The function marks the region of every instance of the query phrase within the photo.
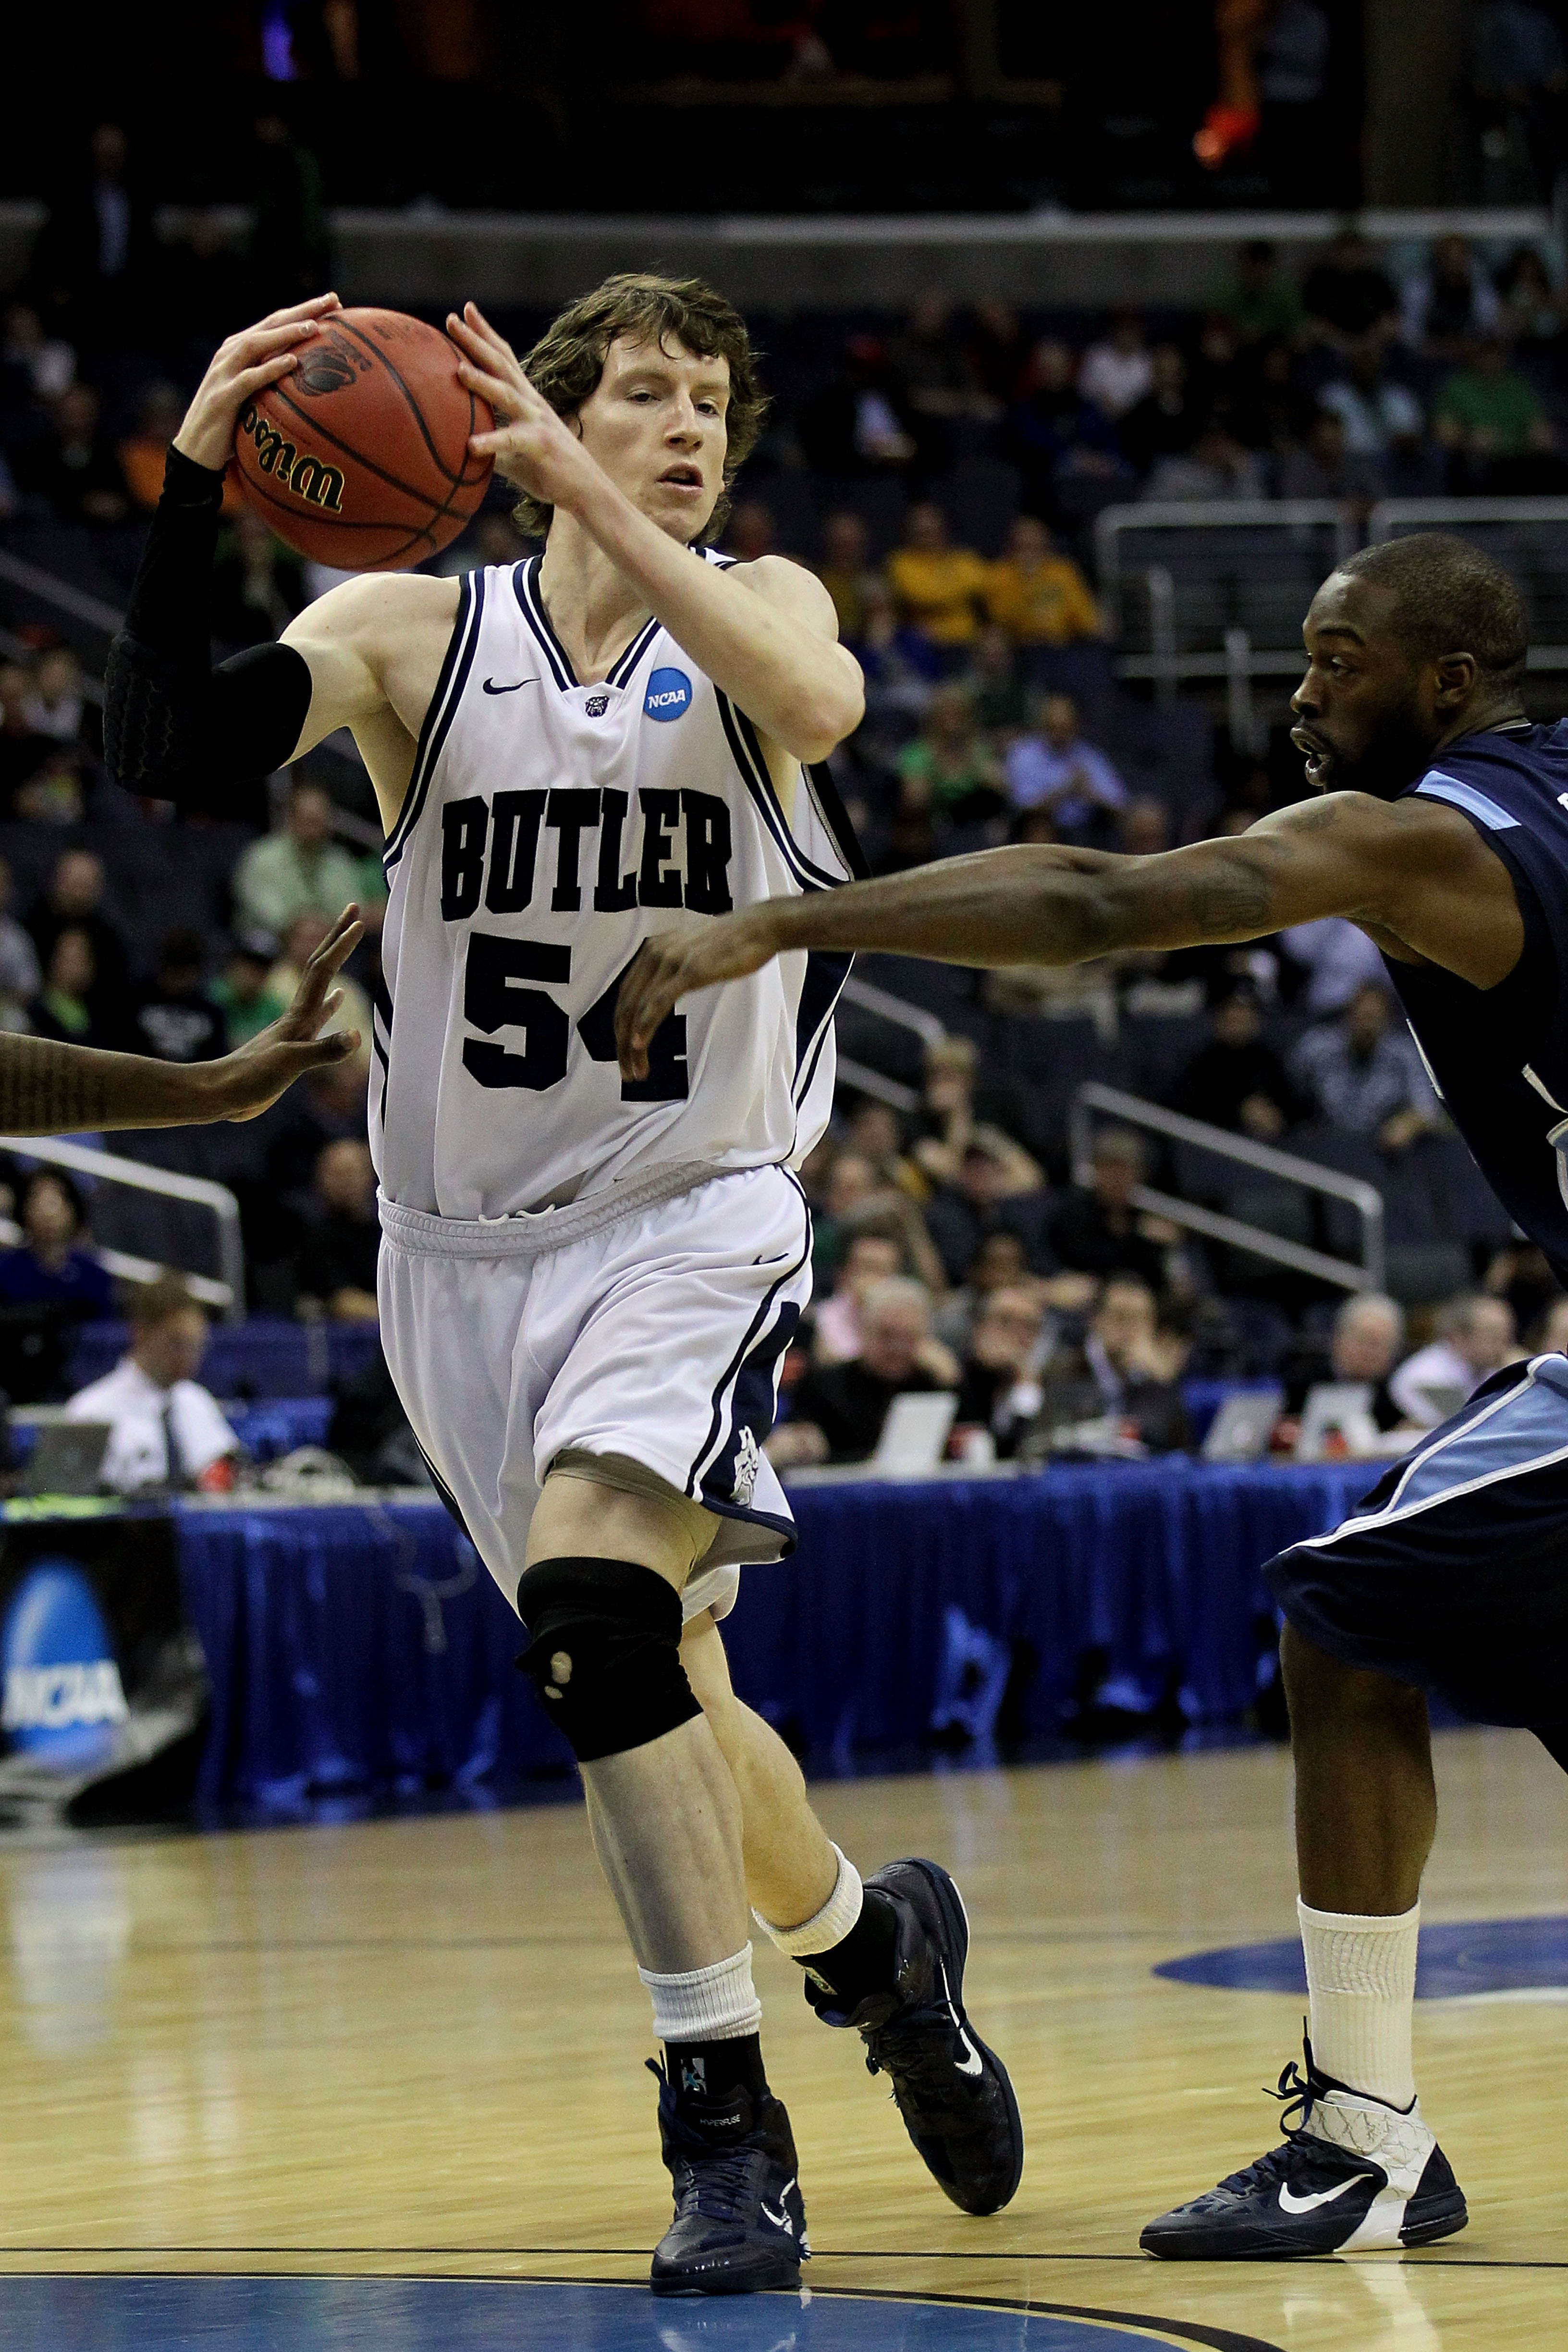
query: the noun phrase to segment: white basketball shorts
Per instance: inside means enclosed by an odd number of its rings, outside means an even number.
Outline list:
[[[732,1607],[742,1562],[776,1559],[794,1548],[794,1520],[776,1475],[760,1450],[774,1418],[782,1360],[811,1292],[811,1219],[801,1186],[788,1170],[769,1166],[705,1178],[701,1168],[658,1171],[564,1207],[494,1221],[433,1217],[382,1199],[379,1301],[385,1359],[415,1433],[495,1580],[514,1607],[531,1517],[552,1460],[567,1449],[627,1457],[720,1517],[721,1528],[685,1587],[685,1616]]]

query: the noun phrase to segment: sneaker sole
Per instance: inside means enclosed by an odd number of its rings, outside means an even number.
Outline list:
[[[1303,2244],[1299,2234],[1254,2229],[1246,2243],[1237,2243],[1223,2227],[1213,2230],[1174,2231],[1162,2237],[1157,2224],[1147,2227],[1138,2240],[1142,2251],[1156,2259],[1202,2261],[1275,2261],[1331,2258],[1342,2250],[1337,2246]],[[1405,2221],[1399,2233],[1399,2244],[1407,2247],[1426,2244],[1458,2232],[1468,2225],[1468,2209],[1462,2193],[1457,2190],[1441,2200],[1431,2200],[1415,2218]]]
[[[650,2276],[650,2291],[656,2297],[708,2297],[798,2289],[801,2284],[801,2264],[798,2259],[785,2258],[770,2263],[759,2264],[742,2273],[715,2273],[700,2279]]]
[[[995,2053],[975,2034],[963,2004],[963,1985],[970,1937],[968,1916],[959,1888],[945,1870],[923,1858],[910,1857],[901,1866],[922,1874],[937,1902],[946,1931],[956,1951],[956,1982],[949,1982],[949,1995],[963,2021],[963,2029],[989,2074],[1002,2090],[1007,2111],[1010,2137],[1016,2158],[1006,2191],[991,2202],[978,2206],[964,2204],[945,2182],[937,2183],[959,2210],[979,2217],[1000,2210],[1011,2201],[1021,2181],[1025,2152],[1021,2116],[1008,2072]]]
[[[1428,2200],[1417,2217],[1406,2219],[1399,2233],[1401,2245],[1411,2246],[1426,2244],[1457,2233],[1467,2226],[1468,2219],[1468,2207],[1463,2193],[1457,2187],[1440,2200]]]

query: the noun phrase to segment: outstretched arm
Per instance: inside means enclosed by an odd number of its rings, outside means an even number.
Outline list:
[[[697,989],[753,971],[776,953],[809,948],[878,950],[976,966],[1067,965],[1115,951],[1248,940],[1325,915],[1346,916],[1385,938],[1393,952],[1436,962],[1484,988],[1507,976],[1522,949],[1523,929],[1508,870],[1458,813],[1426,801],[1385,802],[1343,793],[1287,810],[1238,835],[1146,857],[1032,845],[987,852],[808,897],[769,899],[730,917],[647,940],[622,983],[616,1013],[622,1071],[643,1076],[648,1040],[678,999]]]
[[[289,1010],[237,1052],[208,1063],[180,1065],[11,1034],[0,1034],[0,1130],[9,1136],[36,1136],[239,1120],[255,1117],[309,1069],[349,1057],[360,1043],[355,1033],[319,1034],[342,1000],[331,983],[363,933],[354,908],[349,908],[308,961]]]
[[[852,656],[837,643],[837,617],[826,589],[800,566],[772,556],[743,567],[745,577],[700,562],[636,507],[612,481],[568,425],[530,383],[513,352],[470,301],[461,317],[448,316],[447,331],[466,354],[460,379],[491,405],[496,429],[471,437],[475,452],[492,455],[499,470],[551,506],[573,514],[623,575],[636,583],[652,611],[691,657],[773,742],[805,762],[822,759],[858,724],[865,707],[861,674]]]

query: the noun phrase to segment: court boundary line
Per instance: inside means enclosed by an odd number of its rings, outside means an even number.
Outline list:
[[[13,2274],[3,2268],[7,2259],[23,2255],[51,2257],[133,2256],[368,2257],[539,2258],[651,2259],[653,2246],[483,2246],[184,2244],[152,2245],[125,2243],[82,2246],[44,2244],[0,2245],[0,2280]],[[1147,2269],[1152,2258],[1138,2251],[1086,2252],[1031,2250],[892,2249],[847,2249],[818,2247],[811,2259],[821,2262],[847,2261],[1092,2263],[1132,2263]],[[1399,2259],[1415,2262],[1421,2269],[1493,2270],[1547,2273],[1568,2269],[1568,2259],[1436,2255],[1421,2249],[1403,2249]],[[920,2296],[920,2290],[825,2288],[824,2293]],[[1382,2252],[1331,2257],[1354,2263],[1381,2262]],[[545,2273],[538,2283],[615,2284],[620,2282],[554,2278]],[[504,2283],[510,2273],[480,2272],[460,2274]],[[454,2274],[415,2272],[384,2274],[446,2278]],[[218,2274],[196,2272],[173,2272],[169,2275],[195,2276]],[[268,2275],[237,2271],[229,2276]],[[942,2300],[934,2289],[927,2299]],[[350,2278],[367,2273],[344,2273]]]

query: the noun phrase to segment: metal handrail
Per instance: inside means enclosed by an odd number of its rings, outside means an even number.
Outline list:
[[[1515,522],[1568,523],[1568,497],[1510,497],[1448,499],[1422,498],[1381,499],[1371,508],[1367,519],[1367,539],[1374,543],[1390,538],[1402,523],[1450,526],[1458,523]]]
[[[893,1024],[911,1031],[928,1045],[943,1044],[949,1033],[937,1016],[853,974],[843,983],[842,998]]]
[[[1099,1111],[1130,1127],[1143,1128],[1350,1204],[1359,1214],[1362,1234],[1361,1263],[1335,1257],[1270,1234],[1263,1229],[1145,1185],[1134,1187],[1131,1203],[1141,1210],[1350,1291],[1382,1291],[1385,1283],[1384,1202],[1377,1187],[1313,1161],[1175,1112],[1093,1080],[1078,1087],[1068,1118],[1073,1181],[1086,1186],[1092,1176],[1092,1115]]]
[[[1102,597],[1111,611],[1113,633],[1120,635],[1121,626],[1120,537],[1125,530],[1279,528],[1285,530],[1333,526],[1336,562],[1353,551],[1356,536],[1355,510],[1350,505],[1330,500],[1238,499],[1235,500],[1155,500],[1110,505],[1101,510],[1094,525],[1097,574]]]
[[[160,1196],[182,1200],[212,1211],[216,1220],[220,1279],[189,1274],[184,1279],[195,1297],[222,1308],[228,1320],[244,1320],[244,1255],[238,1200],[228,1188],[213,1181],[182,1174],[61,1139],[0,1136],[0,1150],[100,1180],[109,1181]],[[98,1253],[107,1270],[123,1279],[149,1283],[166,1270],[153,1262],[115,1251],[101,1250]]]

